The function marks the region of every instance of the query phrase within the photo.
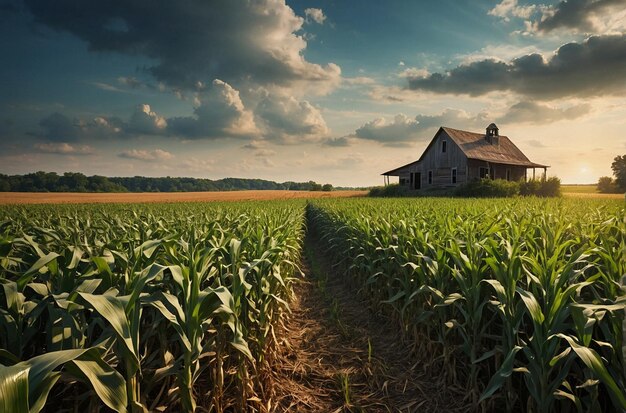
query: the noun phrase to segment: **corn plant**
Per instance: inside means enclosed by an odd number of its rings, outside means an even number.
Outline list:
[[[292,278],[299,272],[298,264],[304,233],[304,204],[297,202],[253,202],[236,204],[106,205],[0,207],[0,406],[11,411],[51,409],[92,410],[103,404],[117,411],[152,411],[170,406],[180,411],[192,412],[199,406],[214,411],[258,409],[272,394],[262,376],[272,359],[277,341],[273,328],[288,312]]]
[[[617,202],[525,199],[501,200],[457,200],[442,199],[382,200],[314,200],[307,208],[310,230],[334,260],[336,267],[370,299],[373,305],[384,310],[415,343],[414,348],[431,355],[430,359],[446,372],[449,381],[466,386],[468,396],[476,407],[517,409],[545,412],[571,408],[581,411],[626,409],[626,365],[622,351],[625,295],[620,279],[626,272],[624,207]]]

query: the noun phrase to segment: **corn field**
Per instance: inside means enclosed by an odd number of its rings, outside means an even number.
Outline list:
[[[334,276],[341,276],[401,330],[415,354],[430,362],[423,367],[444,372],[442,386],[462,387],[468,403],[475,411],[602,412],[626,410],[626,213],[623,202],[570,199],[458,200],[454,199],[345,199],[266,202],[0,207],[0,412],[98,412],[104,407],[119,412],[170,411],[174,412],[276,411],[271,370],[276,363],[283,321],[288,317],[293,284],[301,274],[300,261],[306,231],[334,267]]]
[[[293,277],[299,273],[298,265],[304,233],[304,203],[278,202],[272,203],[73,206],[3,207],[0,217],[0,411],[13,413],[47,411],[100,411],[103,405],[117,412],[170,411],[194,411],[198,405],[205,411],[271,411],[271,384],[265,378],[277,343],[275,329],[288,308]]]
[[[367,199],[355,200],[315,201],[307,207],[309,230],[325,248],[339,273],[343,273],[376,307],[390,316],[410,339],[417,354],[428,355],[437,369],[445,371],[448,384],[462,386],[474,410],[547,412],[552,411],[590,412],[622,411],[626,408],[625,317],[626,299],[626,220],[623,202],[606,203],[575,200],[455,200],[443,199],[399,200]]]

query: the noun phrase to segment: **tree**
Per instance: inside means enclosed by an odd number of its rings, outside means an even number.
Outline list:
[[[617,187],[614,182],[612,178],[607,176],[604,176],[599,178],[597,186],[597,190],[602,193],[614,193],[617,191]]]
[[[616,183],[619,189],[626,192],[626,155],[619,156],[619,155],[615,157],[611,167],[613,171],[614,175],[616,179]]]
[[[322,186],[322,191],[324,191],[329,192],[333,190],[333,188],[332,184],[327,183]]]

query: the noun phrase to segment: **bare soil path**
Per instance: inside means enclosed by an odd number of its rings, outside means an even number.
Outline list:
[[[424,370],[425,363],[410,354],[409,345],[402,340],[400,332],[386,319],[370,311],[366,302],[359,298],[355,290],[347,286],[340,274],[334,273],[324,259],[322,251],[308,238],[305,248],[304,278],[295,288],[296,298],[291,305],[292,314],[286,324],[281,346],[278,366],[273,372],[276,385],[274,401],[276,411],[318,412],[433,412],[468,411],[468,406],[463,404],[459,389],[446,388],[434,373]]]

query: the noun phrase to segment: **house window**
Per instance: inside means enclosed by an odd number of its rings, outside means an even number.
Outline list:
[[[479,170],[479,176],[481,179],[485,178],[489,176],[489,168],[484,167],[480,167]]]
[[[434,171],[430,170],[428,172],[428,184],[431,185],[432,185],[433,181],[433,172]]]
[[[510,169],[506,169],[506,180],[509,181],[511,180],[511,171]]]
[[[456,184],[457,182],[457,168],[455,167],[456,168],[452,168],[451,173],[451,180],[452,184]]]
[[[442,140],[442,153],[446,153],[447,151],[447,142],[446,140]]]

